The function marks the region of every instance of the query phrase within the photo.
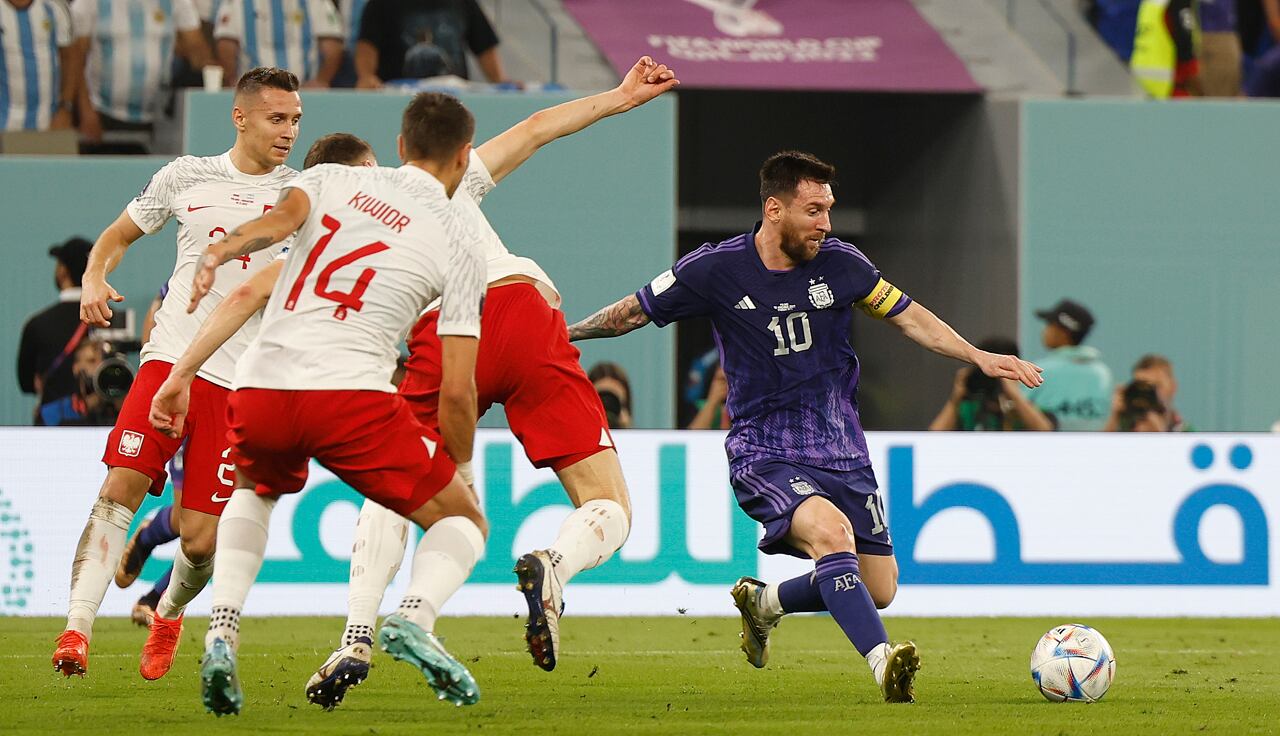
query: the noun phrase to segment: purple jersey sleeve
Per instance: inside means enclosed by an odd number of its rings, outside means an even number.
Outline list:
[[[868,315],[879,318],[890,318],[902,312],[911,302],[911,298],[883,278],[882,274],[864,254],[854,246],[832,238],[824,243],[824,247],[830,248],[846,266],[844,275],[852,289],[855,305]]]
[[[687,276],[683,273],[678,277],[674,269],[663,272],[635,293],[642,308],[656,326],[663,327],[671,323],[688,318],[709,315],[712,311],[712,305],[696,292],[687,281]]]

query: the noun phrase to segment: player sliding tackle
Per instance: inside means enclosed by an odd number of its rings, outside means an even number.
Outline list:
[[[672,71],[644,56],[614,90],[544,109],[477,148],[453,202],[460,217],[476,226],[486,264],[489,291],[482,320],[483,339],[478,353],[476,379],[481,413],[494,403],[504,403],[508,420],[534,466],[554,468],[577,509],[567,517],[551,547],[524,555],[516,568],[529,609],[526,635],[535,663],[547,670],[554,668],[558,652],[558,626],[563,586],[574,574],[605,562],[625,541],[629,528],[629,498],[599,399],[581,367],[578,352],[569,344],[563,316],[556,308],[561,298],[548,276],[532,261],[509,253],[478,207],[483,196],[545,144],[649,101],[678,84]],[[403,556],[408,530],[404,518],[368,500],[360,512],[352,557],[349,615],[340,646],[307,684],[307,698],[329,709],[342,701],[347,688],[362,681],[369,671],[371,637],[381,599]],[[441,372],[438,309],[429,309],[411,331],[409,359],[400,391],[424,426],[436,426]],[[233,294],[216,314],[226,316],[219,333],[228,334],[265,304],[276,281],[274,273],[263,273]],[[308,167],[315,161],[370,164],[373,153],[352,136],[337,134],[318,141],[307,156]],[[184,384],[177,378],[159,389],[152,414],[165,423]],[[432,618],[442,600],[432,602]],[[440,564],[455,564],[445,556]]]
[[[242,477],[257,486],[235,490],[216,532],[222,548],[216,562],[211,618],[201,667],[204,705],[219,715],[239,712],[244,701],[236,670],[239,619],[248,590],[262,565],[271,510],[280,494],[301,491],[312,456],[361,493],[418,524],[425,532],[416,550],[410,584],[397,612],[385,619],[379,641],[386,652],[419,668],[440,697],[460,705],[477,702],[480,693],[467,668],[450,656],[431,631],[435,610],[462,584],[482,552],[487,526],[462,471],[471,458],[476,418],[475,365],[485,280],[483,259],[474,245],[478,236],[457,218],[449,201],[469,167],[474,119],[455,98],[433,93],[418,94],[405,110],[398,144],[404,165],[398,169],[318,165],[291,182],[273,211],[238,228],[203,257],[192,288],[191,310],[211,288],[219,264],[298,234],[297,246],[280,273],[281,288],[267,302],[260,332],[237,366],[235,389],[227,403],[231,457]],[[419,423],[391,383],[400,341],[423,308],[439,296],[442,300],[438,329],[442,342],[439,434]],[[209,318],[170,375],[185,382],[243,319],[229,308]],[[152,422],[169,432],[182,432],[187,398],[185,387],[168,417],[153,415]]]
[[[760,172],[763,219],[749,232],[718,244],[705,244],[635,293],[568,328],[572,340],[622,335],[652,322],[660,326],[701,315],[712,318],[729,387],[727,406],[733,423],[726,441],[732,486],[741,509],[764,526],[761,551],[813,559],[815,572],[771,586],[744,576],[731,591],[742,618],[742,647],[752,665],[763,668],[769,659],[769,632],[785,613],[828,611],[870,666],[886,702],[912,702],[919,657],[912,641],[892,646],[876,609],[888,606],[896,594],[898,570],[857,411],[856,390],[860,367],[849,339],[853,307],[895,325],[910,339],[935,352],[974,364],[988,376],[1018,380],[1030,388],[1041,384],[1040,369],[1027,361],[977,350],[932,313],[890,284],[857,248],[830,236],[834,168],[810,155],[789,150],[768,158]]]

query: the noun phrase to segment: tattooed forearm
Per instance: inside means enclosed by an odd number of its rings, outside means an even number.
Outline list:
[[[619,336],[648,324],[651,320],[641,307],[638,298],[633,294],[613,304],[598,311],[589,317],[568,327],[570,341]]]

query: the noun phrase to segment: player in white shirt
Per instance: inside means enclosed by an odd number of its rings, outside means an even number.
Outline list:
[[[265,65],[273,65],[291,70],[304,80],[304,87],[329,87],[342,64],[343,26],[332,0],[221,0],[217,6],[214,25],[215,52],[227,80],[235,80],[239,70]]]
[[[472,490],[469,469],[476,421],[475,364],[485,286],[484,259],[475,245],[478,237],[449,201],[467,169],[475,120],[460,102],[446,94],[417,94],[405,111],[399,143],[404,166],[394,169],[323,164],[308,170],[288,186],[275,210],[239,228],[207,252],[193,288],[193,309],[215,280],[215,270],[231,259],[277,243],[297,231],[297,242],[266,305],[261,330],[237,367],[236,390],[228,401],[232,462],[257,488],[236,490],[221,521],[212,611],[202,671],[204,705],[217,714],[238,713],[243,703],[235,662],[240,611],[263,560],[270,512],[280,494],[302,490],[312,457],[367,497],[417,523],[425,532],[415,554],[412,579],[398,611],[383,622],[381,648],[419,668],[440,697],[460,705],[476,703],[480,694],[471,674],[445,651],[431,631],[436,611],[461,586],[483,550],[487,527]],[[441,297],[442,372],[440,434],[419,423],[391,382],[400,343],[423,308]],[[228,333],[225,308],[207,322],[173,371],[171,382],[189,382]],[[177,434],[189,415],[185,384],[177,408],[161,426]]]
[[[154,680],[169,670],[177,648],[185,605],[205,586],[211,574],[217,521],[235,483],[226,436],[225,407],[236,365],[256,327],[256,319],[219,349],[201,370],[193,388],[192,408],[183,432],[171,437],[154,429],[148,419],[151,398],[206,317],[224,295],[271,262],[283,248],[241,257],[221,268],[218,288],[194,315],[187,311],[192,276],[207,246],[240,224],[272,207],[281,189],[298,174],[283,164],[297,136],[301,110],[297,78],[283,69],[257,69],[243,76],[237,89],[231,118],[237,130],[234,146],[222,156],[179,158],[162,168],[99,238],[91,252],[81,298],[81,319],[93,326],[107,326],[112,313],[109,303],[124,300],[106,281],[136,239],[161,229],[170,218],[178,218],[177,258],[169,290],[157,314],[155,326],[141,354],[142,365],[110,435],[103,459],[109,470],[79,542],[72,570],[67,627],[58,640],[52,664],[65,675],[86,674],[91,629],[99,606],[122,555],[132,517],[147,493],[160,494],[166,483],[165,465],[186,438],[181,543],[170,584],[157,608],[140,663],[141,674]]]
[[[488,292],[476,375],[480,414],[493,403],[504,403],[510,423],[534,465],[555,468],[577,509],[567,517],[550,549],[524,556],[521,587],[530,606],[528,637],[535,663],[549,670],[555,666],[561,588],[574,574],[603,563],[623,544],[629,531],[629,498],[598,397],[580,365],[578,352],[568,344],[564,316],[556,309],[561,299],[550,279],[532,260],[510,254],[479,208],[480,198],[545,144],[581,130],[603,118],[641,105],[678,84],[672,71],[646,57],[640,60],[616,89],[543,110],[475,149],[453,202],[461,217],[475,226],[486,261]],[[362,508],[354,547],[348,620],[339,648],[307,683],[308,700],[329,709],[340,703],[347,689],[368,676],[372,633],[381,599],[403,558],[408,526],[401,516],[367,500]],[[435,427],[442,367],[437,310],[431,309],[412,330],[410,373],[399,389],[423,425]],[[218,333],[229,336],[283,284],[266,270],[227,299],[214,314]],[[157,427],[171,428],[184,382],[175,374],[155,394],[151,418]],[[363,150],[350,150],[342,157],[329,157],[355,165],[368,162]],[[202,332],[182,360],[194,357],[199,366]],[[307,157],[310,161],[320,147],[319,140]]]

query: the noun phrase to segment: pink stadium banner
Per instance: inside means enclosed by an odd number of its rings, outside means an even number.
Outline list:
[[[934,28],[905,0],[564,0],[564,5],[621,75],[640,57],[646,54],[673,67],[687,88],[782,89],[851,91],[980,93],[981,89]]]

